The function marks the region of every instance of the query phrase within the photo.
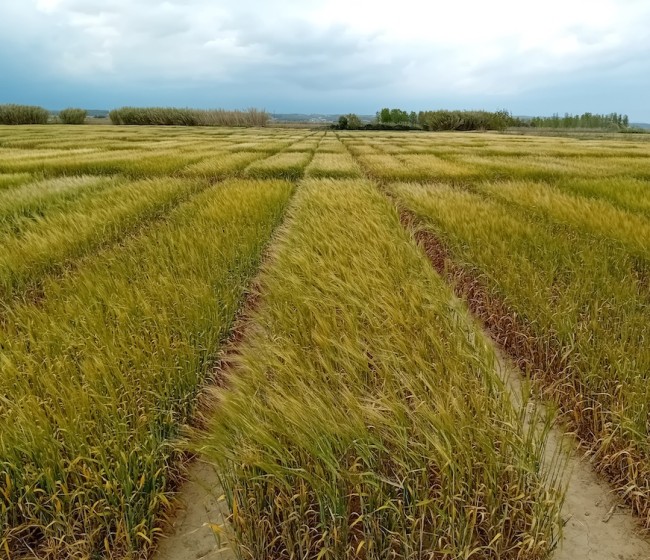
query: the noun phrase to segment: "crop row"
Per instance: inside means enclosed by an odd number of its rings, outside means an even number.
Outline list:
[[[396,137],[384,141],[347,135],[342,140],[367,173],[382,181],[401,208],[415,216],[416,231],[425,236],[434,262],[489,326],[495,336],[518,360],[520,366],[536,378],[545,396],[559,404],[565,420],[589,451],[595,467],[606,475],[642,518],[645,525],[650,527],[650,461],[648,409],[649,397],[645,372],[650,370],[650,356],[646,342],[650,333],[648,279],[650,275],[650,192],[647,187],[649,146],[641,142],[491,138],[489,143],[476,136],[427,142]]]
[[[5,301],[38,285],[44,275],[61,270],[73,261],[123,237],[128,233],[142,228],[147,222],[163,216],[173,207],[205,187],[205,183],[168,179],[146,180],[130,182],[114,178],[65,178],[30,184],[4,194],[14,194],[0,208],[4,218],[0,232],[0,300]],[[86,192],[64,201],[54,196],[47,196],[48,191],[80,188]],[[35,196],[28,196],[41,190],[41,201]],[[45,199],[44,207],[38,206]]]

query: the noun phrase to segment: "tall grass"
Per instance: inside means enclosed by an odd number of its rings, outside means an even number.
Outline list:
[[[306,169],[306,176],[314,178],[348,178],[361,176],[361,169],[348,153],[325,153],[317,152],[309,165]]]
[[[279,178],[291,180],[295,180],[302,177],[305,169],[313,157],[313,152],[285,152],[276,153],[270,157],[252,162],[244,171],[245,175],[252,178]]]
[[[1,524],[0,549],[12,559],[28,552],[40,558],[67,559],[145,557],[171,508],[172,492],[182,470],[173,440],[192,412],[197,389],[209,376],[210,365],[229,329],[249,278],[255,272],[263,246],[280,218],[293,187],[283,182],[234,182],[213,187],[174,211],[164,224],[86,262],[82,268],[62,279],[45,282],[41,303],[14,305],[0,334],[0,434],[0,518]]]
[[[606,200],[592,199],[565,193],[554,187],[543,183],[509,181],[497,183],[483,183],[478,186],[479,191],[512,204],[515,208],[546,217],[553,222],[567,225],[577,232],[592,236],[598,236],[603,239],[612,241],[624,248],[626,252],[644,258],[650,258],[650,221],[647,217],[616,207]]]
[[[27,173],[16,173],[14,174],[0,174],[0,191],[9,188],[21,185],[29,182],[32,178],[31,174]]]
[[[266,111],[252,108],[244,111],[240,110],[234,110],[214,109],[208,110],[166,107],[124,107],[110,111],[109,116],[114,125],[165,125],[188,126],[208,126],[263,127],[267,125],[270,117]]]
[[[165,177],[183,168],[204,158],[205,154],[192,151],[186,152],[178,149],[160,146],[160,149],[151,149],[115,150],[107,152],[90,149],[84,152],[43,153],[41,157],[26,158],[22,157],[0,161],[0,171],[13,173],[27,171],[49,177],[76,175],[109,175],[122,174],[132,178]]]
[[[45,124],[49,122],[50,113],[45,109],[41,107],[24,105],[10,104],[0,105],[0,124],[7,125]]]
[[[618,207],[634,212],[638,212],[650,218],[650,192],[647,181],[639,179],[632,179],[628,177],[614,177],[597,180],[591,179],[587,180],[579,176],[570,178],[561,182],[557,185],[560,190],[593,199],[601,199],[606,200]]]
[[[265,152],[250,152],[244,151],[232,153],[227,151],[223,153],[215,154],[199,162],[186,166],[181,172],[182,175],[187,176],[202,177],[214,179],[222,178],[242,171],[246,166],[257,160],[261,159],[265,156]]]
[[[215,415],[205,450],[218,465],[229,506],[231,541],[239,558],[262,560],[300,558],[342,559],[429,558],[546,558],[558,533],[560,495],[540,468],[542,441],[538,432],[524,429],[522,414],[513,408],[495,371],[494,357],[461,308],[451,302],[451,294],[401,227],[396,211],[369,182],[314,180],[302,183],[289,220],[259,280],[257,306],[249,318],[251,326],[241,342],[225,388],[217,391]]]
[[[80,198],[91,197],[103,187],[113,183],[108,177],[78,176],[32,181],[17,187],[0,190],[0,233],[21,231],[22,227],[49,214],[54,214],[63,210]]]

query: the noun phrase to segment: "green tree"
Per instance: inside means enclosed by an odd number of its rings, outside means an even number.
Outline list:
[[[360,119],[356,114],[351,113],[343,117],[347,119],[347,128],[350,129],[355,129],[357,130],[362,128],[362,123]]]
[[[403,124],[409,122],[409,115],[405,111],[395,108],[390,110],[390,122],[397,124]]]

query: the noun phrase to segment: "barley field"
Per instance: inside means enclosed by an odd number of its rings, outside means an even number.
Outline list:
[[[642,135],[570,138],[479,133],[366,132],[262,128],[0,126],[0,557],[10,559],[149,559],[172,521],[188,463],[197,452],[216,467],[230,517],[214,534],[225,535],[236,558],[253,560],[336,559],[548,559],[562,542],[563,454],[546,451],[550,430],[568,431],[591,465],[633,511],[641,527],[650,528],[650,143]],[[522,382],[518,395],[501,375],[492,339],[519,368]]]

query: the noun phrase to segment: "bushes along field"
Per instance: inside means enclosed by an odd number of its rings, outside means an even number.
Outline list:
[[[85,124],[87,116],[87,111],[83,109],[75,108],[68,108],[59,112],[58,116],[63,124]]]
[[[42,107],[11,104],[0,105],[0,124],[5,125],[47,124],[50,116],[49,112]]]
[[[216,109],[208,110],[166,107],[151,107],[147,108],[133,107],[124,107],[110,111],[109,117],[113,124],[122,125],[166,125],[189,126],[249,126],[264,127],[268,122],[269,116],[266,111],[255,109],[249,109],[244,111]]]

